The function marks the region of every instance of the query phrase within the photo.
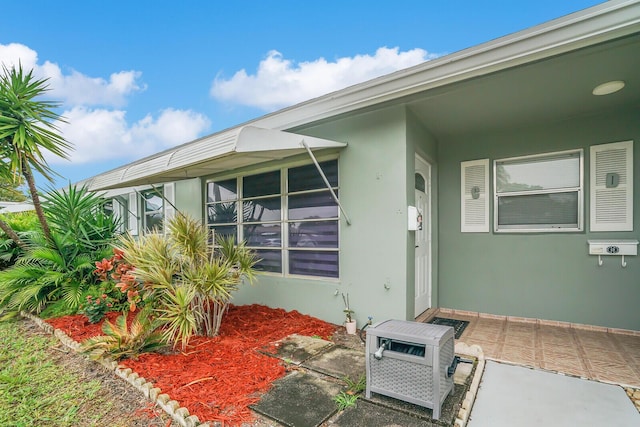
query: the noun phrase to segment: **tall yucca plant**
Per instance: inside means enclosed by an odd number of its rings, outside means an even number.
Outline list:
[[[138,281],[145,284],[145,291],[155,294],[156,310],[160,320],[165,323],[165,338],[176,345],[181,344],[184,349],[193,334],[213,336],[218,334],[222,318],[228,307],[232,295],[245,278],[252,283],[255,278],[254,266],[257,260],[252,252],[245,247],[243,243],[236,245],[232,239],[218,241],[219,248],[215,251],[209,244],[209,232],[206,226],[188,216],[179,214],[168,223],[168,235],[154,234],[146,235],[137,240],[129,236],[120,238],[125,261],[135,266],[133,273]]]
[[[105,200],[84,186],[79,187],[69,184],[67,188],[62,190],[52,190],[43,197],[43,208],[50,227],[59,234],[67,235],[81,246],[87,249],[95,249],[101,246],[113,243],[114,236],[117,232],[120,220],[106,213],[104,209]]]
[[[62,158],[68,158],[68,151],[73,147],[58,132],[56,124],[65,120],[54,111],[60,103],[38,99],[48,91],[47,79],[35,79],[32,71],[24,72],[21,65],[9,68],[3,65],[3,73],[0,77],[0,150],[3,161],[0,166],[6,169],[17,183],[19,175],[25,178],[35,210],[46,238],[50,238],[50,230],[41,205],[33,174],[34,169],[51,182],[54,172],[48,165],[44,155],[47,151]]]

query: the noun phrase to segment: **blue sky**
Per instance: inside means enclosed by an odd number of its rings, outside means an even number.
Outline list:
[[[68,161],[50,158],[50,165],[63,176],[54,185],[58,186],[86,178],[164,149],[245,122],[268,112],[449,53],[458,51],[600,3],[594,0],[450,1],[224,1],[65,1],[31,0],[27,2],[3,2],[0,32],[0,62],[11,65],[20,60],[25,68],[33,68],[37,76],[50,78],[49,98],[62,102],[60,112],[70,121],[60,129],[76,148]],[[48,185],[40,179],[41,188]]]

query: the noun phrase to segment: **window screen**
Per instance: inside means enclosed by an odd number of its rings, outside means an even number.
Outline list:
[[[494,176],[495,182],[495,231],[577,231],[582,229],[582,150],[501,160],[495,162]]]
[[[231,179],[207,183],[207,216],[209,225],[217,234],[232,235],[245,241],[260,259],[256,268],[265,272],[305,276],[335,278],[339,277],[339,213],[338,206],[314,164],[310,164]],[[338,194],[338,163],[336,159],[319,163],[334,192]]]

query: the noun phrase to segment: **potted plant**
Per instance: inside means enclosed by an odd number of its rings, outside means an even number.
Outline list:
[[[345,322],[345,327],[348,334],[355,335],[356,331],[356,320],[351,317],[354,311],[350,309],[349,302],[349,296],[343,293],[342,295],[345,306],[344,312],[346,317]]]

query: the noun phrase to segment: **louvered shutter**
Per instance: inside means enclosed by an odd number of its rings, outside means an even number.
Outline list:
[[[137,193],[128,193],[128,208],[129,212],[128,217],[128,228],[131,235],[138,235],[138,204]]]
[[[117,218],[118,224],[117,231],[120,233],[124,233],[126,230],[126,223],[128,220],[128,218],[125,204],[121,198],[114,198],[113,201],[115,217]]]
[[[164,230],[168,230],[167,224],[175,215],[175,183],[169,183],[164,185],[163,191],[165,200],[164,203],[164,219],[165,225]]]
[[[633,141],[620,142],[590,146],[590,231],[633,231]]]
[[[482,159],[480,160],[461,162],[461,232],[489,232],[489,159]]]

